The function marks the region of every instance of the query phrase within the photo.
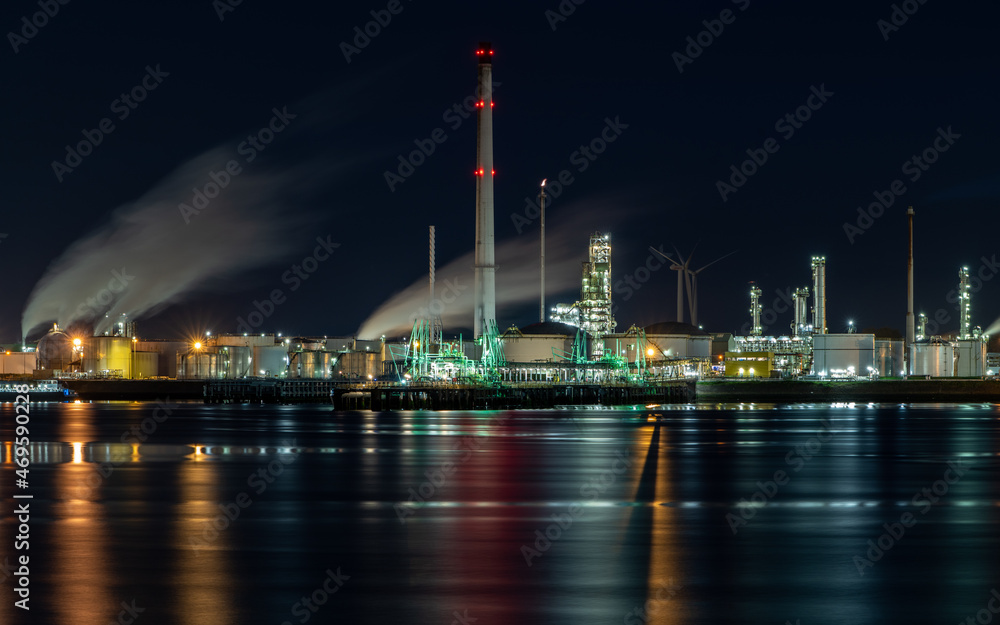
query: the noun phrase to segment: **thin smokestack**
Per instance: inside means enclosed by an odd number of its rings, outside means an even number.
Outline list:
[[[494,173],[493,160],[492,103],[492,47],[490,42],[481,42],[477,50],[478,62],[478,91],[479,95],[477,123],[478,130],[477,147],[477,181],[475,267],[475,291],[474,336],[479,337],[496,321],[494,219],[493,177]]]
[[[908,234],[909,238],[908,247],[907,282],[907,304],[906,327],[906,341],[905,352],[908,361],[909,347],[915,340],[914,311],[914,279],[913,256],[913,222],[914,210],[912,206],[907,209],[908,223]]]

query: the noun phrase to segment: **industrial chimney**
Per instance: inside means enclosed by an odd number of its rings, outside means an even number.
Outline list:
[[[813,321],[813,334],[827,334],[825,311],[825,257],[815,255],[812,259],[813,286],[814,296]]]
[[[905,357],[909,365],[910,346],[914,343],[915,338],[914,317],[914,281],[913,258],[913,221],[914,211],[912,205],[907,209],[909,238],[908,247],[907,282],[907,304]],[[913,367],[908,367],[906,371],[910,371]],[[920,334],[923,335],[923,329]]]
[[[494,209],[493,184],[494,170],[493,166],[492,91],[492,48],[490,42],[481,42],[477,50],[478,64],[478,88],[477,145],[476,230],[475,253],[475,292],[474,337],[479,338],[496,321],[495,280]]]

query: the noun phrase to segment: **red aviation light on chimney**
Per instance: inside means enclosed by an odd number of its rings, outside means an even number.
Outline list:
[[[491,175],[495,176],[495,169],[491,169]]]

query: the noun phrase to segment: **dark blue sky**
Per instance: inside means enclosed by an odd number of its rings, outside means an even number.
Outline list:
[[[186,298],[138,320],[143,335],[177,336],[196,329],[233,330],[255,301],[282,284],[281,274],[315,247],[315,237],[329,235],[342,246],[275,312],[262,330],[307,334],[351,334],[382,301],[426,274],[426,225],[437,225],[439,265],[472,250],[474,227],[475,122],[443,115],[475,90],[477,41],[493,41],[495,93],[496,227],[498,239],[537,235],[537,225],[519,235],[512,220],[541,179],[571,169],[575,181],[551,204],[549,223],[589,220],[580,230],[613,229],[615,281],[644,266],[650,245],[689,251],[699,241],[695,267],[738,248],[739,252],[702,273],[700,283],[700,321],[710,331],[737,331],[748,319],[748,280],[763,288],[765,309],[781,290],[810,284],[809,256],[827,255],[829,330],[842,331],[850,318],[859,326],[903,326],[905,311],[905,206],[916,207],[917,309],[950,317],[941,330],[958,327],[949,297],[962,263],[986,278],[996,273],[995,207],[1000,185],[997,169],[996,4],[928,0],[886,37],[877,22],[892,19],[892,3],[711,2],[687,3],[584,3],[552,29],[552,2],[456,3],[408,2],[348,63],[341,48],[388,3],[244,2],[220,19],[211,1],[195,2],[66,4],[25,42],[7,34],[2,63],[4,146],[0,262],[6,271],[0,311],[0,341],[16,341],[29,293],[49,265],[80,237],[105,224],[114,209],[143,195],[184,163],[218,146],[235,146],[269,122],[273,106],[301,115],[258,156],[261,170],[291,168],[308,182],[300,196],[289,190],[287,255],[245,272],[215,276]],[[617,289],[619,329],[675,316],[675,273],[662,268],[628,298]],[[413,174],[391,192],[384,174],[438,127],[448,136]],[[116,128],[60,182],[51,164],[108,116]],[[846,234],[844,224],[858,225],[858,211],[899,179],[907,190],[861,234]],[[170,74],[122,120],[113,100],[140,83],[149,66]],[[600,134],[608,118],[627,124],[620,137],[582,171],[574,152]],[[974,323],[987,327],[1000,313],[1000,279],[986,280],[974,297]],[[39,3],[15,0],[0,9],[2,31],[19,34]],[[747,149],[768,160],[724,201],[718,187],[749,157]],[[678,72],[677,54],[726,11],[722,31]],[[498,303],[500,328],[536,321],[537,307]],[[933,165],[905,165],[951,127],[952,139]],[[213,255],[212,245],[177,250],[179,256]],[[779,314],[774,331],[785,334],[791,313]],[[775,125],[798,109],[807,121]],[[810,99],[813,87],[833,95]],[[572,301],[574,292],[549,297]],[[177,263],[163,253],[164,268]]]

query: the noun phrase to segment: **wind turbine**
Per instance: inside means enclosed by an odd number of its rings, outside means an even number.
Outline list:
[[[684,267],[688,282],[689,294],[689,303],[691,320],[691,324],[696,327],[698,326],[698,308],[697,285],[697,277],[700,272],[714,264],[736,253],[737,250],[718,258],[696,270],[690,270],[689,265],[693,257],[694,249],[685,263]]]
[[[677,321],[683,323],[683,305],[685,286],[687,293],[689,315],[693,326],[697,327],[698,321],[697,288],[697,275],[703,270],[735,253],[734,251],[711,262],[696,270],[689,267],[698,244],[696,244],[689,256],[685,259],[678,249],[674,247],[678,260],[674,260],[671,256],[662,252],[651,246],[649,251],[671,262],[671,269],[678,272],[677,295]]]
[[[653,253],[671,262],[670,269],[677,271],[677,323],[683,323],[684,278],[684,266],[669,256],[654,247],[650,246],[649,250]]]

